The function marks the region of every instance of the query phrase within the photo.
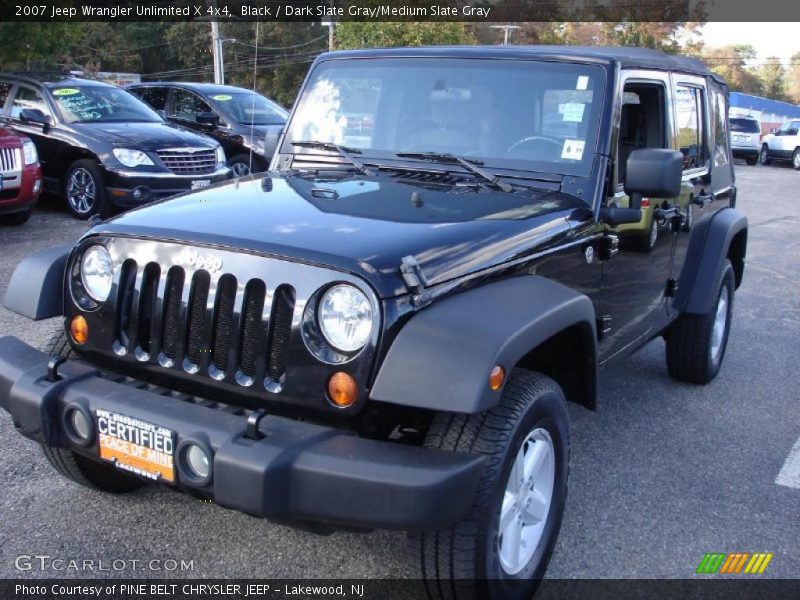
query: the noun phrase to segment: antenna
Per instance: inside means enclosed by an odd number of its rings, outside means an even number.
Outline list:
[[[251,109],[251,120],[250,124],[251,128],[250,135],[254,136],[255,103],[256,99],[256,85],[259,37],[259,21],[256,21],[255,36],[255,54],[254,58],[253,81]],[[252,175],[253,161],[253,151],[250,147],[249,158],[249,170]]]

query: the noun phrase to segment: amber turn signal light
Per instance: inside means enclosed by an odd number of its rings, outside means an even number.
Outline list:
[[[89,331],[86,319],[81,315],[75,315],[70,322],[70,332],[73,339],[76,343],[82,345],[88,340]]]
[[[342,408],[348,407],[356,401],[358,392],[357,384],[352,376],[344,372],[337,372],[330,377],[327,386],[328,396],[331,402],[336,406]]]
[[[497,365],[491,370],[489,377],[489,383],[490,389],[494,391],[498,391],[502,386],[504,382],[505,376],[505,371],[501,366]]]

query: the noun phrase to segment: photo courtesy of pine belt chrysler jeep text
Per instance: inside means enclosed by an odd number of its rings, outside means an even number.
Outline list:
[[[26,257],[11,279],[4,305],[35,320],[63,315],[63,325],[44,354],[11,336],[0,338],[0,405],[11,414],[18,432],[38,443],[59,473],[90,488],[123,493],[152,480],[249,514],[313,528],[407,529],[413,570],[430,597],[529,597],[547,568],[564,512],[570,452],[567,401],[595,410],[600,367],[622,359],[658,335],[666,338],[666,366],[673,379],[705,385],[720,373],[745,262],[747,219],[736,207],[726,84],[697,61],[643,49],[510,46],[347,51],[323,54],[312,65],[269,170],[135,210],[91,228],[74,247],[58,247]]]

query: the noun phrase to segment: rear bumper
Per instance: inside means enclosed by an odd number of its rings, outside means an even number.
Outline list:
[[[755,147],[742,147],[732,146],[731,148],[734,158],[751,158],[758,157],[761,148]]]
[[[10,413],[18,432],[40,443],[71,448],[99,461],[96,434],[86,448],[71,443],[66,431],[65,413],[76,406],[94,417],[98,409],[114,412],[174,430],[178,449],[184,440],[199,441],[213,453],[211,481],[198,485],[182,471],[181,461],[176,461],[176,486],[214,499],[220,505],[260,517],[286,521],[301,521],[360,528],[421,529],[447,527],[465,515],[469,508],[483,467],[483,459],[472,455],[409,446],[391,442],[364,439],[343,430],[268,415],[259,422],[260,440],[246,437],[247,415],[210,403],[191,402],[112,379],[84,364],[69,360],[57,369],[61,379],[52,383],[47,378],[49,357],[11,336],[0,338],[0,407]]]

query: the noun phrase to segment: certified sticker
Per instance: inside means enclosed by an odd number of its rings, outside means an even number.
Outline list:
[[[65,96],[69,96],[78,94],[81,90],[74,88],[59,88],[52,91],[53,96],[58,96],[56,97]]]

